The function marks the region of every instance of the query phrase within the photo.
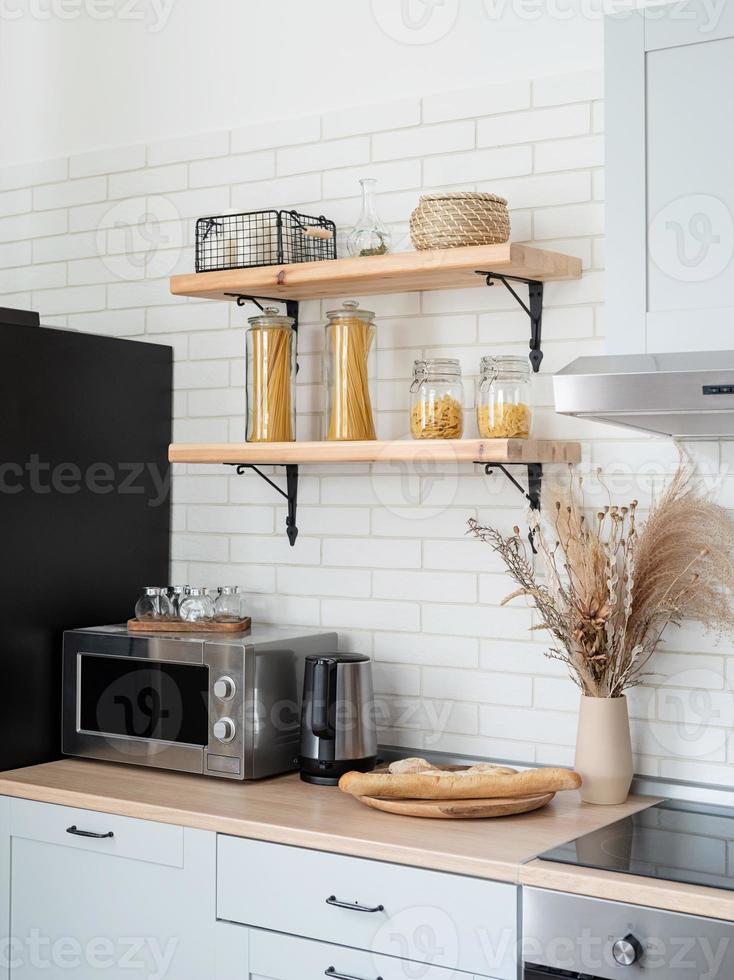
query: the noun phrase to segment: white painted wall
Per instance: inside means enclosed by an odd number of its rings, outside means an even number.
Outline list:
[[[579,354],[602,352],[604,328],[603,107],[600,73],[589,72],[512,82],[325,113],[53,159],[39,166],[0,168],[0,305],[37,308],[47,323],[172,345],[175,352],[175,438],[179,441],[242,441],[244,434],[244,312],[229,304],[173,299],[167,276],[193,267],[192,235],[195,216],[235,209],[288,205],[334,216],[342,232],[357,216],[357,177],[373,171],[380,180],[380,209],[404,248],[407,216],[427,187],[473,187],[503,193],[511,200],[513,240],[533,242],[581,256],[585,274],[580,281],[547,285],[543,372],[535,380],[535,433],[582,440],[587,478],[600,466],[617,500],[649,502],[651,490],[676,468],[673,444],[554,414],[549,375]],[[250,610],[259,620],[338,629],[345,647],[374,655],[376,687],[386,709],[381,731],[382,740],[424,749],[552,763],[572,762],[578,693],[557,663],[544,658],[545,640],[521,602],[500,606],[511,586],[489,548],[464,537],[470,515],[508,529],[524,520],[522,498],[507,482],[467,465],[413,470],[384,465],[304,467],[300,482],[299,540],[292,550],[285,539],[283,502],[257,476],[237,477],[223,467],[177,467],[174,477],[174,579],[204,584],[238,583],[247,594]],[[637,769],[643,772],[733,785],[734,643],[717,644],[694,626],[671,632],[655,665],[660,673],[630,698]],[[372,297],[368,306],[377,311],[377,425],[381,437],[408,437],[408,382],[414,357],[459,356],[466,379],[467,435],[475,432],[472,406],[480,356],[527,351],[528,323],[504,290],[497,288]],[[317,438],[321,427],[324,312],[335,303],[302,303],[297,407],[299,438]],[[720,500],[734,506],[730,443],[700,446],[699,461],[717,480]],[[146,213],[159,217],[159,229],[145,223]]]
[[[649,500],[651,490],[677,463],[673,445],[553,414],[549,375],[578,354],[601,352],[604,337],[603,106],[599,71],[548,76],[548,72],[601,61],[601,26],[598,17],[554,18],[543,0],[540,20],[523,20],[511,6],[499,25],[479,0],[446,0],[435,9],[457,12],[456,25],[432,44],[408,44],[420,31],[393,38],[378,26],[386,5],[360,0],[176,0],[165,28],[155,33],[136,21],[31,17],[31,0],[0,0],[0,162],[40,160],[35,166],[0,166],[0,304],[39,309],[47,323],[173,345],[175,353],[175,436],[179,441],[241,440],[244,432],[244,312],[222,304],[172,300],[166,277],[193,268],[193,219],[203,214],[270,206],[298,206],[333,216],[343,232],[355,218],[357,179],[370,171],[380,178],[380,208],[404,248],[407,216],[425,189],[471,187],[504,193],[510,200],[514,238],[579,254],[585,269],[582,281],[548,285],[544,334],[545,362],[535,385],[536,433],[582,440],[587,474],[600,466],[617,499]],[[302,475],[298,546],[287,548],[281,500],[254,476],[238,478],[218,467],[178,467],[174,479],[174,578],[214,585],[226,580],[241,584],[257,619],[339,629],[347,646],[375,656],[377,689],[387,707],[382,739],[411,746],[540,762],[570,762],[575,734],[576,691],[556,664],[543,658],[544,642],[523,605],[499,606],[509,586],[489,550],[463,536],[469,515],[509,527],[523,517],[520,497],[508,484],[467,467],[406,474],[393,466],[307,467]],[[671,633],[655,664],[660,673],[630,698],[637,767],[640,772],[734,785],[734,643],[716,644],[693,625]],[[519,353],[527,349],[527,322],[501,289],[375,297],[369,305],[378,311],[378,429],[384,437],[407,437],[408,376],[415,356],[460,356],[467,381],[468,434],[479,357],[493,351]],[[322,409],[323,303],[303,303],[298,390],[299,437],[318,436]],[[716,478],[720,500],[734,507],[731,443],[699,447],[699,462]],[[161,222],[153,235],[146,213]]]
[[[205,0],[0,0],[0,163],[45,159],[105,146],[113,146],[243,125],[251,121],[294,116],[512,79],[520,79],[602,64],[601,0]]]

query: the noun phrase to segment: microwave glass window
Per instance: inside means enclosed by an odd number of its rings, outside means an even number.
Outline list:
[[[80,730],[105,735],[152,739],[168,742],[205,746],[208,742],[208,667],[201,665],[177,664],[88,655],[80,657]]]

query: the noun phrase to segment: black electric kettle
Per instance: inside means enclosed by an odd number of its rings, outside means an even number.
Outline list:
[[[370,657],[358,654],[309,655],[305,662],[304,688],[301,717],[301,779],[308,782],[326,785],[336,785],[341,775],[354,770],[366,772],[375,768],[377,748],[374,698]]]

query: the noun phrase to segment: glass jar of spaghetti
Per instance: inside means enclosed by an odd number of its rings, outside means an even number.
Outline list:
[[[464,392],[460,362],[448,357],[414,361],[414,378],[411,388],[411,433],[415,439],[460,439],[463,432],[463,404]]]
[[[327,403],[324,438],[330,441],[355,440],[372,440],[376,439],[369,380],[369,362],[375,334],[374,313],[359,309],[358,301],[345,301],[341,309],[327,312],[326,339],[326,369]]]
[[[530,385],[530,369],[528,360],[523,357],[503,355],[485,357],[481,358],[479,391],[477,407],[477,420],[479,433],[482,438],[528,438],[531,430]]]
[[[249,327],[246,337],[247,415],[247,442],[275,442],[295,440],[295,405],[296,337],[293,318],[280,315],[276,307],[266,307],[261,314],[248,319]]]

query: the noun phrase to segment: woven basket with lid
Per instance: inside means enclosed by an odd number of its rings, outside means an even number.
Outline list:
[[[510,238],[510,221],[506,199],[490,193],[466,191],[437,193],[422,196],[418,206],[412,213],[410,219],[411,240],[416,249],[421,250],[504,243]]]

